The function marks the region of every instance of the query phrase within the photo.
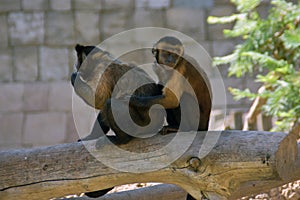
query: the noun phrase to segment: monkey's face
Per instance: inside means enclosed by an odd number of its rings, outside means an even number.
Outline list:
[[[169,44],[165,42],[160,42],[153,47],[152,52],[155,57],[158,64],[166,65],[172,68],[175,68],[178,62],[183,55],[183,46],[178,44],[179,45],[175,45]]]
[[[95,107],[95,96],[97,88],[99,84],[100,79],[106,67],[105,61],[109,61],[109,57],[108,53],[94,46],[84,46],[77,44],[75,48],[77,55],[77,62],[75,66],[75,72],[72,73],[71,78],[71,82],[73,86],[76,93],[90,106]]]

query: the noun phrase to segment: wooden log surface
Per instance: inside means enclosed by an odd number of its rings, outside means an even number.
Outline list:
[[[125,145],[120,146],[124,152],[129,152],[128,157],[115,152],[115,146],[110,144],[106,138],[101,138],[100,149],[95,148],[95,140],[83,143],[73,143],[39,148],[4,151],[0,152],[0,199],[45,199],[83,192],[93,191],[119,185],[140,182],[158,182],[175,184],[186,190],[196,198],[199,199],[204,195],[212,199],[231,199],[266,190],[287,182],[300,179],[300,171],[296,138],[291,134],[250,131],[223,131],[221,132],[208,132],[208,138],[205,132],[191,133],[183,133],[164,135],[159,135],[146,139],[135,139]],[[182,151],[183,153],[178,159],[172,155]],[[191,141],[191,145],[185,146]],[[95,156],[102,161],[96,160]]]
[[[112,193],[107,194],[103,196],[96,198],[90,198],[86,196],[78,197],[70,197],[64,198],[61,200],[93,200],[91,199],[98,200],[151,200],[157,200],[155,199],[164,200],[186,200],[187,193],[182,189],[179,187],[175,185],[169,184],[159,184],[153,186],[145,187],[132,190],[123,191]]]

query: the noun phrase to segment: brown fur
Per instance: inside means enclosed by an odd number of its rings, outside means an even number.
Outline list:
[[[212,105],[211,97],[210,86],[208,79],[204,71],[200,68],[198,64],[193,58],[183,55],[184,51],[183,46],[179,40],[173,37],[168,37],[168,36],[161,39],[157,42],[152,51],[153,52],[157,62],[160,65],[166,65],[162,67],[165,68],[165,75],[169,77],[163,89],[163,94],[150,98],[135,97],[134,102],[136,105],[143,106],[148,106],[152,104],[160,104],[167,109],[172,109],[178,107],[183,96],[190,95],[188,98],[192,99],[193,93],[195,93],[197,100],[200,113],[199,123],[198,130],[207,130],[208,128],[209,119]],[[192,88],[188,88],[182,83],[180,73],[188,82]],[[170,70],[171,68],[175,69],[178,73],[173,72]],[[163,78],[163,71],[159,75],[162,80]],[[170,69],[166,69],[169,67]]]
[[[168,78],[168,79],[163,90],[163,94],[152,98],[134,100],[135,102],[140,101],[145,105],[156,103],[162,105],[166,108],[170,109],[178,107],[182,99],[186,99],[185,105],[190,105],[194,102],[192,94],[195,93],[200,113],[198,128],[199,131],[203,131],[208,130],[209,121],[212,104],[210,83],[205,73],[194,59],[187,56],[183,56],[184,50],[182,43],[176,38],[167,36],[167,37],[162,38],[157,42],[152,51],[156,58],[157,63],[174,69],[186,79],[191,86],[193,91],[186,87],[182,83],[178,74],[166,69],[165,74]],[[186,107],[186,112],[190,115],[184,123],[195,120],[193,115],[194,109]],[[195,200],[189,193],[186,199],[189,200]],[[160,72],[159,77],[161,79],[165,78],[162,72]],[[190,127],[186,127],[188,131]]]

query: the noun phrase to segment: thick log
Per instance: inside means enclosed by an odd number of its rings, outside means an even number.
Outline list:
[[[155,199],[166,200],[185,200],[186,192],[179,187],[174,185],[166,184],[158,184],[160,185],[151,186],[143,188],[132,190],[108,194],[104,196],[97,198],[97,200],[134,200],[138,199],[141,200],[151,200]],[[277,181],[269,180],[271,181],[265,181],[249,182],[245,185],[243,185],[233,194],[236,196],[231,196],[230,199],[236,199],[244,195],[258,194],[258,192],[269,192],[269,186],[264,190],[265,186],[274,185],[274,187],[281,186],[287,182],[287,180]],[[295,168],[299,170],[296,170],[293,176],[300,177],[300,154],[298,153],[298,157]],[[84,196],[82,197],[77,197],[67,198],[63,200],[90,200],[90,198]],[[300,151],[300,143],[298,143],[298,152]],[[245,193],[245,189],[246,189],[248,193]],[[291,181],[295,180],[293,178]]]
[[[218,139],[218,132],[209,132],[206,138],[204,132],[194,133],[177,133],[175,138],[175,134],[159,135],[146,139],[134,139],[130,143],[119,147],[132,153],[128,158],[115,152],[115,147],[108,142],[106,138],[102,138],[99,149],[95,149],[95,140],[84,143],[73,143],[39,148],[8,151],[0,152],[0,199],[47,199],[77,193],[92,191],[129,183],[144,182],[159,182],[175,184],[186,190],[196,198],[199,199],[204,195],[212,199],[233,198],[259,192],[263,190],[272,188],[285,182],[300,179],[300,169],[297,155],[298,151],[296,140],[292,134],[246,131],[223,131]],[[173,161],[172,154],[179,153],[183,149],[183,155]],[[153,154],[166,146],[165,153]],[[257,187],[264,182],[272,183],[262,188]],[[190,146],[186,146],[189,140],[193,142]],[[103,164],[107,161],[113,168]],[[102,164],[93,155],[101,158]],[[175,140],[174,146],[167,146]],[[214,147],[210,150],[210,142]],[[127,172],[132,170],[140,173]],[[238,190],[243,188],[243,194]],[[169,161],[173,163],[165,165]],[[160,168],[155,171],[155,167]],[[121,171],[116,169],[125,169]],[[212,141],[216,140],[216,144]]]

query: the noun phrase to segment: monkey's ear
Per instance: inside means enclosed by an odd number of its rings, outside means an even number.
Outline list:
[[[184,55],[184,48],[180,48],[180,52],[179,55],[182,56]]]
[[[154,46],[152,49],[152,53],[154,56],[155,58],[157,56],[158,52],[158,51]]]
[[[75,49],[77,53],[79,53],[83,52],[84,48],[84,46],[79,44],[76,44]]]

